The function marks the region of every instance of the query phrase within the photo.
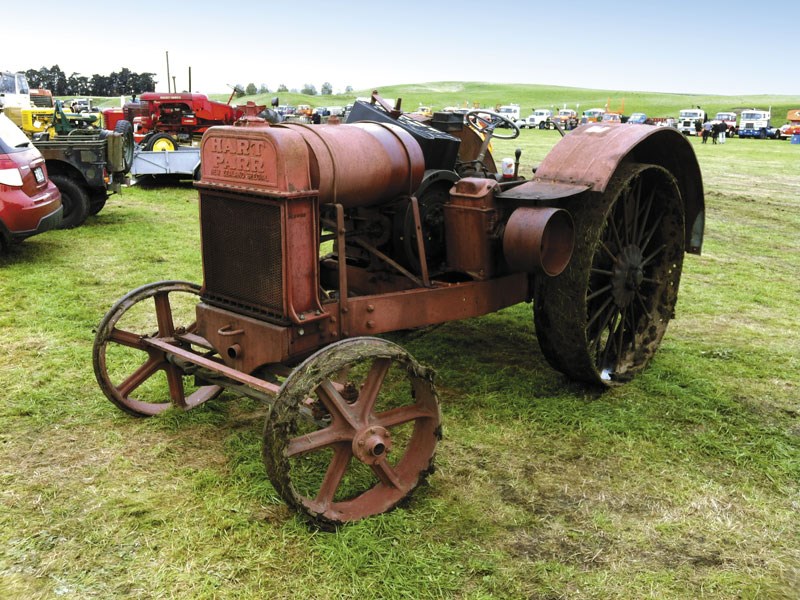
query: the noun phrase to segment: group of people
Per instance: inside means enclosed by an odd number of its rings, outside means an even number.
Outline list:
[[[702,137],[702,143],[705,144],[710,136],[713,144],[721,143],[725,143],[728,126],[722,121],[715,123],[708,121],[704,122],[698,121],[695,124],[697,134]]]

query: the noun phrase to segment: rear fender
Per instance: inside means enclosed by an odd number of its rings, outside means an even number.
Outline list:
[[[676,178],[684,204],[686,252],[700,254],[703,240],[704,228],[704,195],[701,173],[692,145],[674,128],[619,124],[588,124],[568,133],[545,158],[537,170],[534,181],[546,183],[582,186],[590,191],[602,193],[620,164],[627,161],[659,165],[667,170]]]

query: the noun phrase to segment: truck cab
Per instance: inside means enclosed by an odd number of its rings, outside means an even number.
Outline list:
[[[24,74],[20,72],[13,73],[7,72],[0,72],[0,102],[6,109],[11,108],[26,108],[31,105],[29,84]]]
[[[507,119],[513,123],[515,123],[520,120],[521,116],[520,107],[518,104],[511,104],[507,105],[503,105],[499,106],[496,112],[507,118]]]
[[[771,110],[749,109],[742,111],[740,117],[739,132],[739,137],[743,138],[747,137],[765,139],[767,138],[780,139],[781,135],[780,129],[771,125]]]
[[[695,109],[684,109],[679,112],[679,116],[678,127],[679,131],[685,135],[697,135],[697,127],[696,125],[698,121],[702,124],[707,118],[706,112],[701,109],[697,108]]]
[[[737,121],[738,115],[733,112],[719,112],[715,114],[714,123],[723,123],[726,125],[728,134],[734,134],[737,129]]]
[[[577,113],[575,110],[563,108],[559,110],[554,119],[562,127],[566,129],[572,129],[578,125]]]
[[[551,110],[547,109],[535,109],[530,116],[526,119],[525,126],[532,129],[535,128],[544,129],[552,127],[551,121],[553,114]]]

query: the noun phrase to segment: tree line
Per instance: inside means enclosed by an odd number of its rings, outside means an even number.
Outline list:
[[[49,68],[30,69],[24,72],[31,88],[43,88],[51,90],[54,96],[113,96],[137,94],[155,91],[155,73],[136,73],[127,68],[123,68],[108,75],[93,74],[90,78],[75,72],[68,76],[62,71],[57,64]]]
[[[265,83],[257,86],[253,83],[248,83],[246,88],[236,84],[237,96],[253,95],[270,93],[270,90]],[[307,83],[300,89],[289,89],[285,84],[281,84],[274,90],[278,93],[286,92],[299,93],[313,96],[318,94],[316,87],[312,84]],[[320,92],[321,95],[333,95],[333,86],[329,81],[322,84]],[[351,93],[353,90],[352,86],[347,85],[345,89],[345,93]]]

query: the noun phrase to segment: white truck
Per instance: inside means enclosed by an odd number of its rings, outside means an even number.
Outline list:
[[[526,119],[522,120],[517,124],[521,127],[526,127],[532,129],[547,129],[553,127],[551,120],[553,115],[552,111],[548,109],[534,109],[532,113]]]
[[[748,109],[741,111],[738,134],[741,139],[747,137],[764,139],[768,138],[777,139],[781,139],[781,134],[780,129],[771,125],[771,110]]]
[[[705,111],[699,108],[692,108],[680,110],[679,115],[678,127],[679,131],[685,135],[697,135],[697,126],[698,120],[701,125],[707,120],[707,115]]]
[[[520,120],[521,116],[520,107],[518,104],[510,104],[508,105],[502,105],[498,107],[496,112],[505,117],[512,123],[516,124]]]
[[[727,135],[731,136],[736,133],[737,127],[737,114],[734,112],[717,112],[712,123],[724,123],[727,128]]]
[[[31,103],[29,86],[26,78],[24,74],[20,72],[14,73],[6,71],[0,73],[0,103],[6,108],[30,108]]]

